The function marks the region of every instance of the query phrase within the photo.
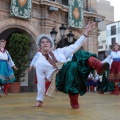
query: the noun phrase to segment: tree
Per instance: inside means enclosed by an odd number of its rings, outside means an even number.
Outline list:
[[[29,44],[29,37],[25,34],[13,33],[11,37],[10,38],[8,47],[9,51],[10,54],[15,64],[18,69],[19,70],[15,71],[16,82],[20,81],[24,81],[23,77],[25,76],[25,71],[28,66],[28,57],[29,47],[30,49]]]

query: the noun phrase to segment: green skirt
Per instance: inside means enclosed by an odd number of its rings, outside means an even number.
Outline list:
[[[65,63],[59,72],[57,73],[56,78],[56,86],[57,90],[61,91],[61,92],[69,94],[69,93],[76,94],[80,94],[81,96],[85,94],[87,88],[86,83],[89,73],[94,69],[90,68],[87,64],[87,59],[88,61],[89,57],[94,56],[92,57],[97,57],[96,54],[94,54],[80,50],[76,52],[73,56],[72,61]]]
[[[108,70],[109,71],[105,71],[102,77],[102,83],[101,83],[99,91],[106,92],[110,92],[114,90],[115,86],[114,82],[113,81],[109,81],[108,78],[110,71]]]

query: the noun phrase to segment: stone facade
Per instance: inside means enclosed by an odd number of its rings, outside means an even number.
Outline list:
[[[62,4],[65,3],[61,0],[56,0],[55,2],[48,0],[33,0],[32,5],[32,18],[28,20],[22,19],[16,17],[12,17],[10,14],[10,8],[11,0],[1,0],[0,3],[0,39],[3,38],[9,41],[9,38],[12,33],[16,32],[25,33],[29,35],[30,37],[30,43],[31,48],[29,54],[28,52],[29,57],[29,61],[31,61],[32,58],[37,51],[37,48],[35,42],[38,35],[43,33],[50,34],[50,32],[55,26],[55,30],[58,31],[57,40],[60,41],[61,39],[59,32],[59,28],[63,23],[67,27],[66,34],[68,34],[71,29],[74,35],[75,35],[74,40],[78,39],[81,35],[83,33],[84,29],[78,29],[72,28],[67,26],[68,20],[68,6]],[[98,48],[98,28],[97,23],[93,31],[89,33],[88,41],[83,45],[83,49],[97,54]],[[28,86],[21,90],[23,91],[35,91],[36,89],[37,88],[33,85],[34,71],[34,70],[29,73],[26,72],[26,77],[25,75],[26,80],[23,84],[22,82],[22,86]],[[96,4],[94,3],[93,7],[95,7],[94,11],[90,11],[91,9],[87,11],[84,11],[84,25],[85,27],[88,23],[89,22],[93,22],[96,17],[104,19],[104,16],[100,16],[100,15],[96,13]],[[52,6],[58,8],[58,11],[53,11],[49,10],[50,6]],[[92,0],[89,0],[89,1],[86,6],[89,8],[92,8]],[[67,35],[65,35],[65,40],[67,37]],[[87,2],[83,3],[86,4],[86,3]]]
[[[97,13],[101,14],[101,15],[105,16],[105,17],[104,21],[100,22],[98,25],[99,30],[98,43],[99,43],[98,46],[99,46],[98,51],[98,58],[101,60],[105,59],[105,50],[108,49],[107,46],[108,45],[107,40],[107,33],[108,35],[106,28],[107,28],[107,24],[113,23],[114,21],[114,6],[111,6],[110,1],[103,0],[99,0],[99,2],[97,2]]]

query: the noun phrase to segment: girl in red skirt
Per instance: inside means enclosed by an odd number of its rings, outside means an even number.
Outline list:
[[[111,65],[110,74],[108,79],[111,81],[113,81],[115,84],[115,88],[113,92],[111,93],[118,95],[119,95],[119,89],[118,84],[120,81],[120,52],[118,43],[114,43],[113,45],[113,49],[110,55],[108,55],[108,57],[104,60],[101,62],[105,63],[103,62],[108,62],[108,64],[111,59],[113,60],[113,61]]]

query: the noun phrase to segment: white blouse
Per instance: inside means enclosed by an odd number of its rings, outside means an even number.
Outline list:
[[[1,52],[0,50],[0,60],[8,60],[8,56],[6,52]]]
[[[101,62],[103,63],[108,62],[106,63],[111,63],[111,60],[113,60],[113,58],[120,58],[120,51],[112,51],[110,55],[106,56],[108,57]]]
[[[6,60],[9,64],[11,67],[15,66],[15,65],[8,51],[6,50],[5,52],[1,52],[0,50],[0,60]]]

